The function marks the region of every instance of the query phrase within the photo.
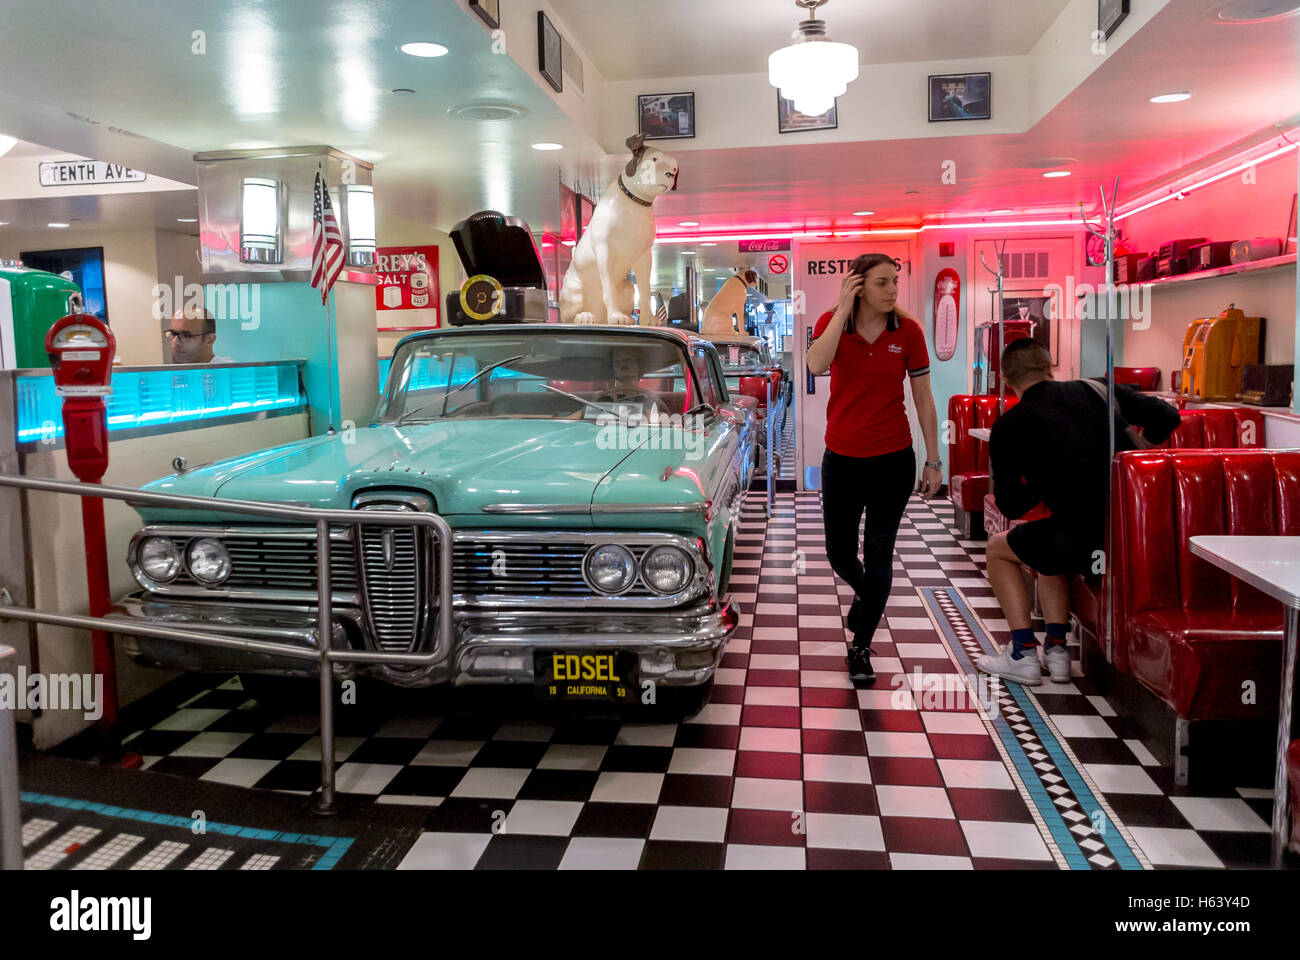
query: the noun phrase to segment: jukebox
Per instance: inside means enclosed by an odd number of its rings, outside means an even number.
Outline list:
[[[452,326],[526,320],[544,323],[548,319],[547,286],[541,256],[528,225],[521,219],[489,210],[476,213],[455,225],[450,234],[467,277],[461,288],[446,294],[446,316]]]
[[[1248,317],[1232,304],[1217,317],[1200,318],[1190,322],[1185,333],[1179,393],[1200,400],[1220,400],[1237,399],[1242,391],[1244,366],[1261,363],[1264,331],[1264,318]]]

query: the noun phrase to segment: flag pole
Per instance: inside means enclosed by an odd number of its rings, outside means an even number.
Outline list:
[[[327,360],[329,364],[328,391],[329,433],[334,434],[336,430],[334,419],[335,404],[334,406],[335,393],[338,386],[338,366],[335,352],[336,346],[335,326],[336,320],[336,305],[332,289],[327,296],[326,306],[327,318]]]

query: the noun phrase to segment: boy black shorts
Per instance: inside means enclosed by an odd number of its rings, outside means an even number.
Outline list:
[[[1049,575],[1091,574],[1095,566],[1100,567],[1102,562],[1102,543],[1073,529],[1054,516],[1014,526],[1008,534],[1008,544],[1020,560],[1038,573]]]

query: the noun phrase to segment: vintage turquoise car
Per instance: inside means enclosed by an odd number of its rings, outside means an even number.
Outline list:
[[[342,525],[331,531],[334,644],[370,651],[427,652],[439,616],[453,617],[451,654],[432,666],[338,663],[339,676],[370,675],[400,685],[533,683],[542,695],[582,697],[603,686],[559,684],[581,666],[588,675],[617,673],[623,698],[660,685],[703,694],[740,617],[729,590],[739,511],[753,457],[752,417],[729,393],[716,349],[697,336],[666,328],[513,324],[441,330],[410,336],[398,345],[373,423],[353,431],[310,439],[186,470],[147,485],[152,491],[324,508],[436,511],[453,529],[451,610],[437,607],[434,550],[414,528]],[[313,525],[288,526],[140,507],[143,524],[130,543],[127,561],[141,589],[117,602],[113,614],[310,646],[316,643],[316,551]],[[313,661],[138,636],[123,640],[136,661],[157,666],[247,674],[312,675]]]

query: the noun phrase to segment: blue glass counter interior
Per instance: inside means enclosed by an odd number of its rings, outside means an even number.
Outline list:
[[[428,357],[416,357],[410,365],[411,369],[407,390],[416,391],[438,387],[455,386],[467,382],[477,371],[477,365],[472,357],[463,355],[457,358],[455,370],[449,381],[449,363]],[[378,360],[378,379],[380,395],[385,392],[393,357],[383,357]],[[530,379],[528,374],[505,368],[493,372],[491,379]]]
[[[219,418],[259,411],[305,408],[308,400],[301,388],[297,362],[240,367],[194,368],[160,368],[133,372],[115,372],[112,377],[113,393],[106,398],[108,431],[113,432],[172,423]],[[61,397],[56,396],[53,376],[21,376],[16,379],[19,443],[60,437],[63,433]]]

